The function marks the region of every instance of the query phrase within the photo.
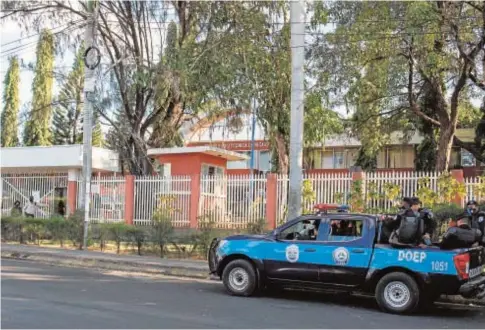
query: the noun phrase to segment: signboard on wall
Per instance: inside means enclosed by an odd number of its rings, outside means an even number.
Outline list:
[[[251,141],[234,141],[226,142],[220,141],[222,142],[193,142],[188,144],[188,146],[210,146],[219,148],[232,151],[247,151],[251,150]],[[254,150],[269,150],[270,146],[269,141],[259,140],[254,141]]]

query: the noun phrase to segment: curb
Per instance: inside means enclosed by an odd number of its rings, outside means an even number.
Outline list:
[[[59,256],[48,253],[36,252],[35,253],[14,251],[9,251],[1,250],[1,259],[26,260],[33,261],[56,266],[75,267],[95,269],[136,273],[141,273],[149,275],[160,275],[199,279],[214,279],[208,275],[208,271],[195,268],[187,267],[159,265],[149,264],[143,262],[129,261],[119,261],[108,259],[80,256],[70,256],[67,258],[64,256]],[[437,302],[465,305],[485,306],[485,299],[480,300],[476,299],[466,299],[460,296],[442,296]]]
[[[46,253],[35,253],[8,251],[1,250],[1,259],[28,260],[53,265],[62,266],[100,269],[104,270],[130,272],[143,273],[151,275],[161,275],[183,277],[201,279],[209,279],[208,271],[186,267],[179,267],[160,265],[147,264],[142,262],[138,262],[120,261],[96,258],[88,257],[71,257],[67,258]]]

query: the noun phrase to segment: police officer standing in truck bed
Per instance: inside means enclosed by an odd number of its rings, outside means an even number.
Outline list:
[[[472,200],[467,203],[467,208],[466,208],[464,216],[468,216],[470,218],[471,222],[471,228],[480,230],[481,234],[480,244],[485,246],[485,243],[483,239],[485,234],[485,212],[479,210],[477,202],[473,200]]]

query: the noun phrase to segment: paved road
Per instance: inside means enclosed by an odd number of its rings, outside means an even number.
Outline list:
[[[438,306],[431,311],[417,316],[395,316],[380,312],[372,299],[305,293],[287,293],[282,296],[251,298],[232,297],[225,294],[222,285],[216,282],[169,278],[154,279],[141,277],[135,278],[103,274],[94,270],[55,267],[26,261],[2,260],[1,328],[212,328],[399,328],[483,328],[485,324],[485,309],[477,307]]]

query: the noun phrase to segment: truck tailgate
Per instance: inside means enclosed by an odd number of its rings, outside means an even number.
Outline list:
[[[469,272],[470,279],[474,278],[480,275],[485,272],[485,249],[482,247],[476,247],[478,248],[473,248],[469,250],[470,257],[470,261]]]

